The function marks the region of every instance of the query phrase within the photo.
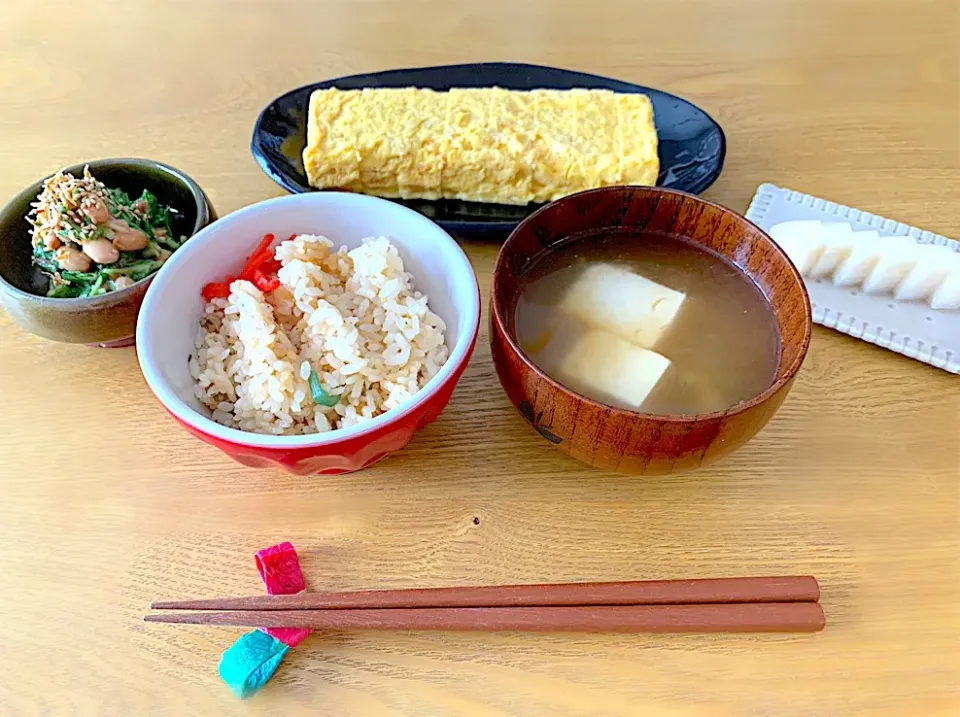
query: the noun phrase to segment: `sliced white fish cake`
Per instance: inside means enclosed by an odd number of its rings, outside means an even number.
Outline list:
[[[828,223],[823,225],[822,232],[822,237],[824,245],[823,251],[809,272],[810,277],[817,278],[831,275],[836,269],[851,253],[855,242],[853,228],[847,223]]]
[[[801,275],[807,276],[817,262],[825,246],[823,235],[823,223],[819,220],[793,220],[773,225],[768,232],[773,239],[787,255],[797,268]]]
[[[916,264],[896,287],[893,294],[897,300],[906,301],[924,300],[933,295],[955,265],[960,265],[960,254],[940,245],[932,244],[917,244],[918,251]]]
[[[875,294],[891,293],[895,288],[916,265],[918,258],[919,248],[915,240],[909,237],[896,236],[879,239],[880,253],[876,263],[863,281],[863,292]]]
[[[618,336],[602,330],[591,330],[583,333],[559,366],[558,379],[575,390],[588,388],[617,400],[635,409],[639,408],[672,363],[666,357],[628,342]]]
[[[936,310],[956,310],[960,309],[960,261],[954,260],[952,263],[951,270],[930,298],[930,307]],[[951,252],[956,255],[956,252]]]
[[[838,286],[854,286],[859,285],[863,282],[879,260],[881,249],[879,245],[879,233],[873,230],[853,232],[851,251],[843,261],[838,266],[833,276],[833,283]]]
[[[560,306],[562,310],[593,328],[603,329],[639,346],[652,348],[674,319],[685,299],[685,294],[645,278],[622,267],[610,264],[594,264],[585,269],[576,279],[565,294]]]

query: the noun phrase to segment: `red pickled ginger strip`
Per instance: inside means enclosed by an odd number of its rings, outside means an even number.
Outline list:
[[[230,286],[235,280],[240,279],[250,281],[262,292],[269,293],[280,287],[280,281],[275,275],[282,265],[275,259],[271,246],[275,239],[274,234],[266,234],[261,241],[247,259],[239,275],[235,277],[231,276],[220,282],[211,282],[204,286],[201,293],[205,301],[210,301],[215,298],[228,298],[230,294]]]

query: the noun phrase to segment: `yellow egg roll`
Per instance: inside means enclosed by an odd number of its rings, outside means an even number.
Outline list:
[[[322,89],[311,94],[304,164],[311,186],[322,189],[337,188],[391,198],[426,199],[446,198],[517,205],[554,200],[580,190],[620,184],[655,185],[659,169],[652,104],[645,95],[586,89],[514,91],[496,88],[455,89],[445,92],[412,88],[375,88],[359,90]]]

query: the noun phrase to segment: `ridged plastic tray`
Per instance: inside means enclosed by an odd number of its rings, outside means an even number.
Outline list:
[[[826,279],[805,279],[812,305],[814,322],[843,333],[880,346],[953,373],[960,373],[960,310],[934,310],[926,303],[896,301],[891,295],[871,295],[860,292],[858,287],[837,287]],[[919,243],[937,243],[960,253],[960,242],[874,214],[766,183],[760,185],[745,215],[751,221],[766,231],[775,224],[789,220],[816,219],[827,222],[849,222],[855,230],[875,229],[881,236],[909,236]]]

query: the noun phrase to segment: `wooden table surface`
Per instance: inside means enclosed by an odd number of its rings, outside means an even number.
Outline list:
[[[593,471],[552,449],[513,411],[494,376],[484,327],[476,354],[447,411],[402,453],[355,476],[305,478],[243,468],[180,430],[151,397],[132,351],[55,344],[28,336],[0,315],[0,714],[474,715],[479,716],[956,715],[960,709],[960,550],[958,515],[960,395],[956,376],[818,327],[795,389],[771,424],[745,448],[714,467],[682,477],[637,479]],[[0,196],[8,197],[57,166],[105,156],[141,155],[181,166],[204,186],[221,214],[280,193],[248,155],[249,133],[258,111],[274,96],[312,80],[386,68],[485,60],[521,60],[585,70],[662,88],[693,100],[721,121],[729,141],[726,169],[707,196],[741,212],[759,183],[772,181],[957,237],[960,233],[958,6],[953,0],[560,1],[343,0],[68,2],[0,3]],[[828,628],[817,636],[669,636],[341,633],[316,635],[289,654],[268,686],[251,701],[239,702],[216,676],[218,658],[240,630],[143,625],[139,618],[152,598],[259,593],[252,553],[287,538],[297,546],[312,589],[349,589],[498,583],[808,573],[821,579]],[[466,245],[483,287],[488,287],[497,243]]]

